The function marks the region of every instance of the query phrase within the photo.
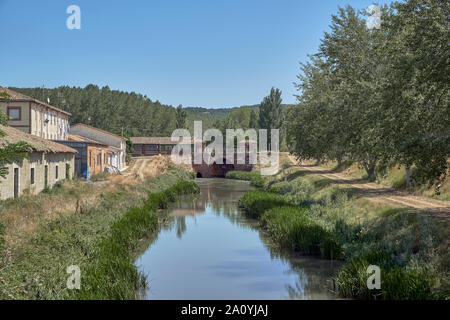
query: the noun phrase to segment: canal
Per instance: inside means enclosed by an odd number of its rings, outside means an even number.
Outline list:
[[[258,221],[246,218],[237,207],[237,200],[246,192],[252,189],[248,182],[224,179],[197,179],[201,192],[196,198],[190,197],[184,198],[163,213],[169,216],[169,223],[162,228],[157,237],[135,263],[140,271],[148,276],[148,287],[142,295],[144,299],[334,299],[338,298],[332,291],[332,279],[338,268],[337,262],[302,256],[291,252],[280,251],[258,227]]]

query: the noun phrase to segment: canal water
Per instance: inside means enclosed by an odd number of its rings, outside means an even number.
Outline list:
[[[202,193],[195,198],[187,196],[166,211],[170,222],[164,226],[150,246],[135,262],[139,270],[147,275],[149,286],[142,295],[146,299],[336,299],[337,297],[332,291],[332,279],[338,267],[337,263],[280,251],[258,227],[258,222],[247,218],[241,213],[237,205],[238,199],[246,192],[252,189],[247,182],[227,179],[197,179]]]

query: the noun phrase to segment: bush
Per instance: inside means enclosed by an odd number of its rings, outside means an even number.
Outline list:
[[[5,240],[4,242],[4,236],[5,232],[4,231],[4,227],[0,221],[0,262],[3,254]]]
[[[235,171],[231,171],[226,174],[226,178],[228,179],[232,179],[250,181],[251,185],[256,187],[261,188],[263,187],[265,183],[265,179],[263,178],[259,172],[236,171]]]
[[[245,214],[250,217],[255,218],[259,217],[266,211],[272,208],[282,206],[288,205],[287,201],[281,196],[276,194],[260,190],[256,190],[245,193],[239,200],[238,205],[243,209]]]
[[[306,209],[298,207],[285,206],[283,207],[277,207],[270,210],[263,214],[261,218],[261,223],[263,227],[267,229],[272,238],[283,247],[294,250],[299,251],[304,254],[313,255],[319,255],[325,258],[336,258],[340,256],[341,250],[339,244],[333,239],[332,235],[323,228],[317,224],[305,214]]]
[[[436,278],[435,274],[423,268],[411,268],[407,269],[394,266],[387,260],[372,259],[373,254],[367,256],[353,259],[341,269],[337,278],[337,282],[340,293],[345,297],[364,299],[408,300],[421,300],[438,298],[432,291]],[[367,286],[367,280],[370,275],[366,272],[369,265],[379,265],[381,273],[380,272],[381,285],[380,289],[375,289],[369,290]],[[385,259],[389,259],[386,255]]]
[[[296,204],[301,204],[309,200],[310,196],[314,191],[314,186],[310,182],[306,180],[301,178],[296,179],[291,181],[281,181],[274,184],[272,186],[270,189],[271,192],[278,193],[282,195],[286,195],[291,203]]]
[[[131,253],[135,248],[136,240],[141,239],[158,228],[158,218],[155,212],[156,209],[166,207],[169,201],[175,200],[176,196],[192,193],[199,193],[199,188],[194,182],[188,181],[181,181],[162,192],[150,194],[142,207],[133,207],[129,209],[124,216],[113,224],[110,229],[110,235],[98,243],[97,248],[97,252],[95,256],[95,260],[88,264],[83,273],[83,285],[80,290],[72,293],[74,298],[81,299],[135,299],[140,284],[145,281],[145,277],[139,274],[136,267],[132,262]]]

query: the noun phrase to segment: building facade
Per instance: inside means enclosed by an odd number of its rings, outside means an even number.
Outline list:
[[[120,170],[126,166],[125,158],[126,159],[126,140],[125,138],[91,126],[83,124],[76,124],[71,127],[69,132],[71,134],[87,138],[109,147],[109,152],[107,161],[109,166],[116,168]]]
[[[131,137],[130,139],[133,146],[134,152],[133,150],[132,156],[137,157],[142,156],[165,155],[170,155],[174,147],[179,142],[172,142],[170,137]]]
[[[51,187],[59,181],[67,179],[72,179],[74,174],[74,161],[76,150],[54,142],[33,136],[11,127],[0,126],[0,130],[5,133],[5,136],[0,138],[0,144],[13,143],[23,141],[29,144],[32,148],[32,152],[29,153],[29,159],[23,159],[16,163],[4,165],[8,168],[8,175],[4,178],[0,178],[0,199],[4,200],[9,198],[18,197],[26,191],[35,195],[47,187]]]
[[[110,155],[109,147],[90,139],[70,134],[69,135],[69,140],[54,141],[67,146],[76,150],[75,159],[75,176],[90,179],[94,175],[104,172],[106,167],[109,167],[108,162]]]
[[[45,103],[6,88],[0,86],[0,93],[6,93],[7,97],[0,100],[0,110],[9,116],[8,126],[13,127],[22,131],[45,139],[54,140],[68,140],[69,119],[70,113]]]

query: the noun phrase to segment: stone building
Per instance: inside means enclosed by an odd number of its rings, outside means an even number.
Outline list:
[[[57,182],[66,179],[72,179],[74,172],[74,158],[76,150],[58,143],[31,135],[17,129],[7,126],[0,126],[0,130],[6,135],[0,138],[0,144],[16,143],[22,141],[27,143],[32,147],[32,151],[28,154],[30,159],[22,159],[18,163],[8,164],[3,164],[8,170],[8,175],[4,178],[0,178],[0,199],[5,199],[19,196],[26,190],[33,194],[38,193],[47,187],[51,187]]]

